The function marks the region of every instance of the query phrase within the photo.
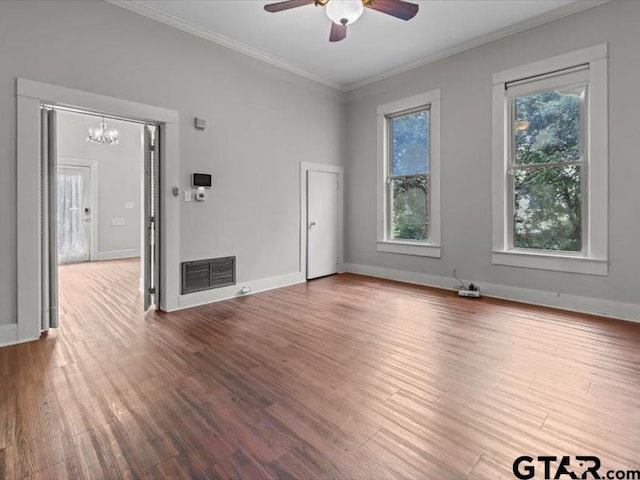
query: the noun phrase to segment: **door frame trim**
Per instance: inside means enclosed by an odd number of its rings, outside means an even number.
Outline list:
[[[344,257],[344,172],[343,167],[334,165],[323,164],[304,162],[300,162],[300,251],[299,268],[306,282],[307,279],[307,200],[308,196],[307,187],[307,172],[314,171],[329,173],[334,173],[338,175],[338,273],[343,273]]]
[[[171,188],[180,184],[179,131],[179,115],[177,111],[88,92],[30,80],[17,78],[17,190],[20,194],[20,200],[17,205],[17,342],[34,340],[40,337],[41,267],[40,249],[40,182],[34,180],[40,178],[40,107],[46,105],[73,108],[111,116],[159,125],[161,130],[161,244],[160,259],[162,267],[160,279],[161,299],[160,309],[166,311],[178,309],[180,249],[180,232],[179,199],[172,195]]]

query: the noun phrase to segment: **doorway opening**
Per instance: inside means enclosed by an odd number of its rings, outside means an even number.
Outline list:
[[[42,110],[42,226],[42,279],[43,305],[42,330],[58,327],[60,316],[72,315],[76,304],[92,299],[103,305],[130,305],[142,312],[158,306],[159,254],[159,126],[122,118],[110,118],[90,112],[43,105]]]
[[[178,195],[180,182],[179,115],[177,111],[123,99],[22,78],[18,78],[16,88],[17,124],[17,190],[20,196],[17,205],[17,302],[16,323],[7,329],[0,329],[0,344],[19,343],[38,339],[43,331],[57,324],[57,303],[51,304],[50,298],[57,300],[57,290],[52,298],[49,283],[50,250],[49,223],[49,180],[54,177],[48,174],[49,152],[57,137],[49,134],[55,131],[55,115],[51,119],[48,110],[56,109],[98,114],[107,118],[131,120],[156,127],[153,161],[160,166],[156,181],[160,183],[155,195],[161,199],[153,231],[159,240],[150,245],[157,253],[159,267],[154,269],[153,278],[145,275],[145,282],[150,278],[154,286],[143,291],[162,312],[180,309],[180,221]],[[155,289],[154,298],[147,295],[151,288]],[[53,268],[57,272],[57,254]],[[49,128],[50,119],[54,128]]]

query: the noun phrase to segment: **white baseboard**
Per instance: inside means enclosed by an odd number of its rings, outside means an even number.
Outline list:
[[[140,257],[141,254],[139,249],[128,249],[126,250],[117,250],[98,252],[97,253],[95,260],[102,260],[123,259],[127,258]]]
[[[5,325],[0,326],[0,347],[11,345],[18,342],[18,326],[16,322],[15,324],[11,324]]]
[[[553,292],[478,282],[484,296],[515,301],[529,304],[552,307],[568,311],[598,315],[611,318],[636,322],[640,322],[640,304],[635,304]],[[446,289],[455,290],[456,281],[452,278],[366,265],[345,263],[344,269],[348,272],[409,283]]]
[[[19,335],[18,323],[2,325],[0,327],[0,348],[16,344],[21,343],[32,341],[38,338],[20,338]]]
[[[299,272],[257,280],[243,282],[239,282],[235,285],[189,294],[180,295],[178,298],[178,308],[171,311],[174,311],[243,296],[305,282],[306,280],[304,274]],[[241,294],[240,291],[244,286],[249,286],[252,290],[250,294]]]

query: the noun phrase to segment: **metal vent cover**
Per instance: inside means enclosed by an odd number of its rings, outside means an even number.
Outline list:
[[[236,284],[235,264],[236,258],[233,256],[213,259],[201,260],[182,263],[182,294],[192,293],[200,291],[218,288]]]

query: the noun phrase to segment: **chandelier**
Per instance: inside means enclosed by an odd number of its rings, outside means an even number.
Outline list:
[[[89,132],[86,141],[100,144],[115,145],[119,144],[119,134],[117,130],[108,130],[106,124],[104,116],[100,124],[100,128],[95,129],[90,127]]]

